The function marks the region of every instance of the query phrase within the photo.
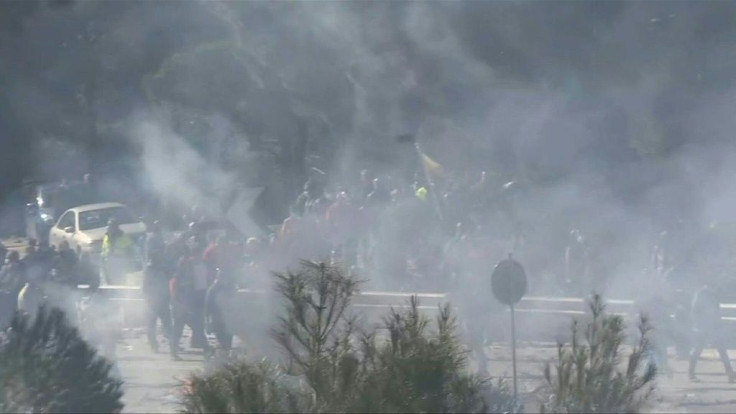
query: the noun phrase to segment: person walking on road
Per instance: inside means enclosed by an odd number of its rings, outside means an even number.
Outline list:
[[[171,314],[169,307],[169,280],[166,267],[166,248],[159,222],[155,221],[152,225],[151,231],[147,236],[145,246],[145,268],[142,289],[143,296],[147,306],[146,320],[147,324],[147,338],[151,348],[154,353],[158,352],[159,345],[156,333],[157,323],[160,318],[163,331],[167,339],[171,342],[172,326]]]
[[[723,343],[723,329],[721,319],[720,303],[717,292],[708,282],[695,294],[691,307],[693,326],[693,350],[690,356],[688,373],[691,380],[696,381],[695,371],[697,363],[706,345],[714,346],[717,349],[730,383],[736,382],[736,377],[733,370],[725,347]]]
[[[206,322],[207,332],[215,334],[220,350],[225,354],[229,353],[232,348],[233,338],[233,334],[227,323],[227,316],[232,314],[235,310],[234,305],[236,301],[236,284],[234,279],[226,274],[221,272],[217,272],[216,280],[208,290],[205,302],[206,314]]]
[[[28,275],[27,282],[18,295],[18,311],[27,316],[32,321],[35,319],[40,307],[46,303],[47,299],[43,285],[44,277],[40,272],[33,272]]]
[[[54,259],[53,269],[56,269],[59,278],[57,281],[63,285],[74,289],[80,281],[78,274],[79,259],[75,251],[71,249],[69,242],[66,240],[62,240],[59,245],[59,249]]]
[[[16,251],[9,251],[2,267],[0,270],[0,289],[10,295],[13,311],[17,306],[17,301],[18,295],[23,287],[26,283],[26,273],[24,264],[20,259],[20,254]]]
[[[202,252],[194,236],[187,240],[188,254],[180,260],[176,275],[170,282],[170,286],[173,320],[173,331],[170,343],[170,350],[173,360],[179,360],[178,349],[184,326],[188,325],[192,330],[191,347],[204,349],[206,355],[210,354],[211,350],[206,337],[204,324],[205,312],[205,300],[207,289],[207,269],[202,257]]]

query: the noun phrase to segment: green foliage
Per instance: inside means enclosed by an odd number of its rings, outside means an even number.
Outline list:
[[[589,304],[592,319],[587,323],[584,334],[585,343],[579,342],[577,321],[572,323],[571,345],[558,345],[558,359],[553,372],[549,363],[545,366],[544,375],[550,395],[549,401],[542,406],[542,412],[571,413],[597,413],[624,412],[631,413],[640,411],[653,392],[656,369],[654,364],[645,362],[645,358],[650,349],[650,334],[652,329],[646,317],[641,317],[638,328],[640,335],[637,343],[633,346],[624,367],[623,363],[622,346],[626,338],[625,325],[620,316],[606,314],[604,303],[599,295],[595,295]]]
[[[263,361],[258,364],[251,364],[239,359],[226,364],[208,375],[191,374],[185,384],[181,411],[189,413],[246,413],[301,412],[308,395],[304,390],[291,390],[285,386],[283,381],[284,373],[278,370],[273,364]]]
[[[284,352],[285,361],[278,365],[266,362],[255,365],[242,360],[234,361],[208,374],[191,376],[185,389],[182,404],[183,412],[199,413],[270,412],[286,411],[318,413],[337,412],[517,412],[521,408],[500,381],[496,387],[489,380],[467,374],[467,352],[457,338],[455,321],[448,306],[441,308],[434,324],[422,314],[415,298],[403,311],[391,310],[379,328],[359,333],[355,317],[348,315],[348,308],[360,282],[336,267],[320,263],[304,262],[299,272],[276,275],[278,281],[277,290],[285,301],[285,312],[273,330],[274,338]]]
[[[339,268],[322,263],[303,261],[301,271],[297,273],[277,274],[277,291],[285,301],[285,311],[273,331],[273,337],[285,352],[288,358],[290,373],[300,375],[305,375],[307,380],[314,390],[317,403],[322,404],[329,399],[338,379],[339,368],[343,369],[351,349],[349,342],[354,326],[354,319],[345,315],[352,297],[356,293],[359,282],[349,275],[344,275]]]
[[[77,330],[68,323],[62,310],[41,308],[34,320],[18,313],[14,317],[5,342],[0,349],[0,412],[85,412],[106,413],[119,412],[123,406],[120,400],[122,396],[122,382],[111,375],[112,363],[97,355],[96,351],[82,339]]]
[[[360,392],[347,411],[364,412],[401,412],[405,413],[426,412],[518,412],[521,408],[517,400],[510,396],[504,384],[500,382],[494,387],[488,379],[467,374],[467,352],[456,336],[456,321],[447,305],[440,308],[433,329],[428,318],[420,313],[416,298],[412,298],[410,306],[402,312],[393,311],[384,319],[384,328],[388,330],[390,340],[379,343],[375,334],[364,335],[361,341],[363,358],[357,375],[361,383]]]

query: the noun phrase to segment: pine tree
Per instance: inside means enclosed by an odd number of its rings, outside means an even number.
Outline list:
[[[49,412],[110,413],[121,412],[122,382],[111,375],[112,363],[97,354],[96,350],[84,341],[77,330],[69,323],[61,310],[42,307],[34,319],[16,312],[0,347],[0,412]]]
[[[209,373],[191,375],[184,389],[182,411],[189,413],[291,412],[327,413],[338,412],[391,412],[402,413],[425,412],[518,412],[521,408],[502,383],[494,385],[488,380],[467,373],[467,350],[457,338],[455,321],[448,306],[440,308],[435,324],[420,312],[417,300],[413,298],[406,310],[389,312],[381,327],[361,332],[355,317],[348,312],[351,300],[360,283],[337,267],[321,263],[304,262],[298,272],[277,275],[277,291],[284,300],[285,308],[279,321],[273,329],[274,339],[283,351],[285,361],[281,364],[265,361],[255,365],[239,359]]]
[[[657,372],[654,364],[646,362],[646,357],[651,350],[650,335],[652,329],[646,317],[641,317],[639,324],[639,337],[625,359],[623,346],[626,340],[625,325],[621,316],[606,313],[603,301],[599,295],[594,295],[589,305],[591,319],[586,324],[583,341],[579,337],[578,321],[573,322],[571,332],[571,343],[568,345],[558,344],[558,360],[553,370],[549,363],[545,366],[544,375],[549,393],[549,399],[541,408],[541,412],[570,413],[601,413],[620,412],[632,413],[639,412],[651,395],[654,388],[653,383]]]

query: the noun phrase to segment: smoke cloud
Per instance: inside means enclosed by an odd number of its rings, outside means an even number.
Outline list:
[[[708,261],[709,270],[728,262],[728,252],[701,254],[709,237],[729,238],[736,208],[733,141],[736,55],[732,46],[736,2],[709,1],[403,2],[77,2],[61,11],[42,8],[25,12],[17,33],[0,36],[0,49],[8,58],[0,67],[10,85],[0,112],[18,115],[11,126],[0,125],[2,136],[19,134],[35,144],[23,147],[38,169],[48,172],[68,169],[68,163],[48,163],[67,151],[78,151],[94,170],[105,171],[108,160],[120,160],[139,182],[167,203],[183,209],[196,205],[218,213],[233,190],[245,186],[266,187],[259,205],[263,222],[279,227],[310,175],[323,178],[329,196],[347,188],[355,195],[361,169],[369,169],[404,193],[407,204],[386,208],[387,223],[371,236],[380,241],[367,289],[427,290],[454,287],[448,277],[439,288],[420,278],[407,283],[388,271],[397,251],[426,250],[439,259],[454,223],[440,227],[432,215],[415,214],[411,186],[419,167],[413,146],[396,142],[396,136],[410,132],[455,181],[475,182],[486,171],[488,197],[509,197],[504,212],[470,217],[492,239],[488,260],[469,270],[466,290],[489,284],[491,265],[512,253],[528,268],[531,294],[585,295],[594,289],[608,297],[643,299],[657,293],[661,279],[651,277],[653,245],[668,244],[675,263],[697,284],[708,275],[688,269],[690,261]],[[568,281],[563,259],[577,229],[589,254],[591,280],[576,286]],[[284,255],[271,258],[271,270],[283,270],[301,256],[331,257],[333,248],[306,238]],[[463,291],[452,297],[455,303],[466,303],[473,292]],[[505,194],[503,184],[514,182]]]

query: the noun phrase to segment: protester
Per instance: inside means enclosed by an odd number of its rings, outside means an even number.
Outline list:
[[[217,272],[216,279],[207,292],[205,303],[206,312],[205,317],[207,332],[215,334],[220,349],[225,352],[229,352],[232,348],[233,336],[232,330],[228,325],[227,317],[225,316],[237,311],[235,306],[237,301],[236,293],[236,285],[234,279],[226,274],[221,272]]]
[[[196,247],[202,251],[206,248],[208,243],[207,238],[207,233],[206,228],[200,220],[189,222],[187,231],[184,234],[184,240],[188,240],[192,237],[198,246]]]
[[[169,303],[169,279],[166,266],[166,248],[161,230],[160,223],[156,221],[151,224],[151,231],[147,236],[145,246],[145,265],[142,291],[147,309],[146,317],[147,337],[149,345],[154,353],[158,352],[159,346],[156,333],[157,323],[160,318],[163,331],[166,338],[171,342],[172,325]]]
[[[108,285],[118,285],[125,284],[127,274],[131,268],[131,262],[134,258],[135,254],[135,245],[132,239],[121,230],[116,219],[110,219],[107,230],[103,240],[101,253],[102,265],[101,267],[103,279]]]
[[[59,250],[52,259],[52,264],[50,272],[50,276],[46,282],[46,290],[48,294],[48,303],[64,312],[68,321],[74,323],[78,322],[76,299],[76,291],[79,280],[78,275],[78,268],[79,264],[77,255],[70,247],[68,242],[65,240],[59,243]]]
[[[20,291],[27,282],[26,277],[25,265],[20,259],[20,254],[16,251],[9,251],[2,267],[0,270],[0,289],[10,294],[13,299],[13,304],[12,308],[15,309],[17,305],[16,302]]]
[[[172,337],[170,345],[170,351],[172,358],[176,360],[180,359],[178,352],[179,341],[182,335],[184,326],[188,325],[192,331],[190,347],[204,349],[207,355],[211,350],[204,332],[205,301],[207,289],[207,270],[206,265],[202,259],[202,252],[194,236],[187,241],[188,254],[180,260],[176,274],[170,283],[170,289],[172,305],[172,312],[174,321]]]
[[[340,262],[348,266],[355,264],[357,251],[357,238],[358,234],[361,230],[362,218],[359,210],[352,202],[347,192],[343,191],[337,195],[336,201],[326,210],[325,223],[328,229],[332,245],[333,257],[337,258]]]
[[[65,286],[72,288],[76,288],[76,285],[80,282],[78,274],[79,259],[75,251],[71,249],[69,242],[64,240],[59,243],[59,249],[54,260],[54,269],[56,269],[58,276],[58,282]]]
[[[724,330],[722,324],[720,306],[720,302],[717,291],[709,283],[705,283],[695,295],[692,304],[693,338],[693,350],[690,356],[688,374],[690,379],[696,381],[695,371],[697,363],[704,348],[708,345],[714,346],[718,352],[728,378],[729,382],[736,382],[736,377],[732,368],[726,348],[724,344]]]
[[[329,200],[325,192],[324,186],[321,181],[315,178],[311,178],[305,183],[303,193],[298,197],[291,211],[296,215],[301,217],[312,214],[320,217],[324,215],[326,210],[329,206]]]
[[[488,282],[488,275],[498,260],[503,257],[504,252],[497,248],[484,234],[481,228],[458,224],[455,241],[447,246],[446,254],[450,256],[446,260],[451,271],[451,277],[448,289],[451,297],[459,298],[455,301],[459,306],[459,314],[464,333],[479,364],[479,370],[484,376],[487,372],[487,357],[484,351],[484,344],[492,339],[491,321],[500,313],[502,308],[496,300],[490,300],[485,290],[477,288]]]
[[[301,230],[301,219],[293,216],[289,216],[283,221],[280,227],[276,240],[272,247],[272,248],[280,258],[284,266],[288,266],[296,263],[299,246],[298,241],[298,237]]]
[[[218,272],[223,273],[225,277],[232,280],[236,280],[236,274],[241,267],[242,261],[240,256],[242,251],[238,248],[236,244],[231,242],[226,235],[219,235],[214,242],[209,245],[203,254],[203,259],[207,265],[208,271],[208,284],[213,283]]]
[[[18,300],[20,292],[26,284],[26,275],[24,265],[20,260],[18,251],[9,251],[0,272],[0,330],[4,329],[10,322],[13,314],[18,307]]]
[[[81,284],[86,284],[93,288],[99,287],[101,283],[99,265],[93,258],[91,253],[83,251],[80,255],[77,270],[78,277]]]
[[[43,287],[43,283],[44,279],[42,273],[34,271],[28,274],[27,281],[25,285],[18,294],[18,311],[27,316],[32,320],[35,318],[41,306],[46,303],[46,294]]]
[[[376,178],[373,181],[373,187],[371,192],[367,196],[365,205],[369,205],[375,207],[381,208],[385,208],[392,200],[391,193],[388,188],[384,179]]]

